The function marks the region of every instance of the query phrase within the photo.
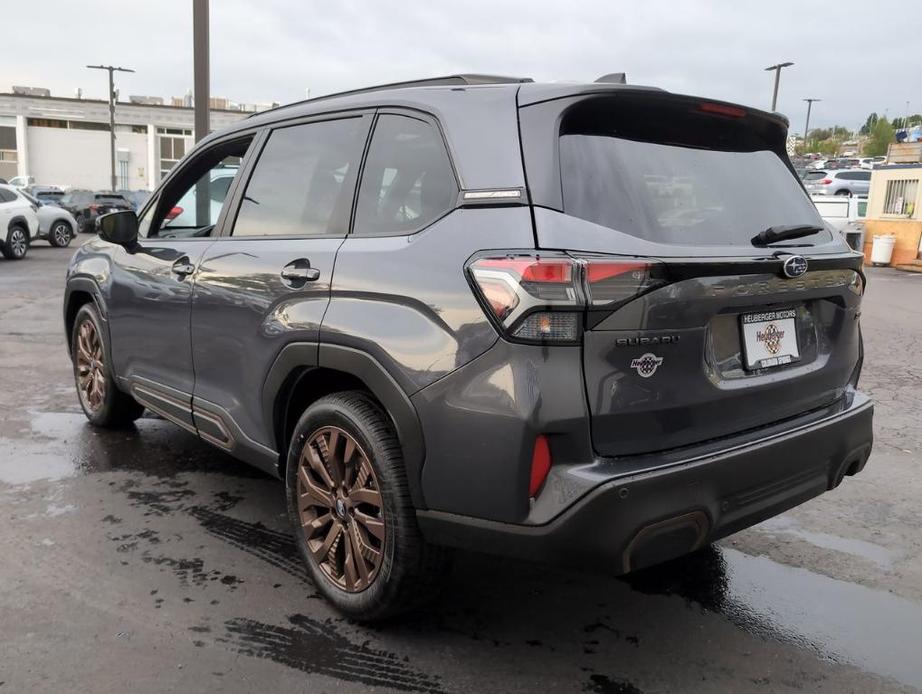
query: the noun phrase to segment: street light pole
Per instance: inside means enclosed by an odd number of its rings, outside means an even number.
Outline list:
[[[108,73],[108,85],[109,95],[108,99],[109,109],[110,141],[111,190],[114,192],[117,188],[115,158],[115,101],[114,72],[127,72],[132,73],[136,71],[129,69],[107,65],[87,65],[86,68],[93,69],[106,70]]]
[[[194,45],[193,49],[194,67],[194,131],[195,141],[198,142],[209,134],[210,126],[210,92],[209,39],[209,0],[193,0],[193,37]]]
[[[815,98],[805,98],[802,100],[808,103],[808,106],[804,134],[804,154],[808,153],[807,152],[807,141],[810,117],[812,107],[812,103],[821,101],[821,99]]]
[[[779,87],[781,69],[795,64],[792,62],[784,62],[765,68],[766,71],[775,71],[775,76],[774,87],[771,110],[776,112],[777,99]]]

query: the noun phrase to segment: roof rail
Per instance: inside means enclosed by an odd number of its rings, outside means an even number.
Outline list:
[[[335,93],[289,103],[249,115],[252,117],[264,113],[307,103],[312,103],[328,99],[386,90],[413,87],[464,85],[507,84],[534,82],[531,78],[477,74],[458,74],[452,75],[389,83]]]

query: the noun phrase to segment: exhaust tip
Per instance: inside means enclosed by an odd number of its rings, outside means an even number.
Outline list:
[[[707,515],[702,511],[695,511],[647,525],[638,531],[625,550],[622,559],[622,568],[625,573],[662,562],[693,551],[700,548],[704,543],[711,525]]]

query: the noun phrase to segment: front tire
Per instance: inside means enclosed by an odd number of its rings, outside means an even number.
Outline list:
[[[52,246],[62,248],[69,245],[74,236],[74,232],[68,222],[64,220],[56,220],[51,226],[48,235],[49,242]]]
[[[419,530],[410,497],[399,444],[388,417],[372,397],[358,390],[329,395],[313,403],[303,414],[295,427],[289,448],[286,477],[289,516],[295,530],[297,545],[315,585],[330,603],[345,616],[362,621],[379,620],[416,608],[435,596],[449,565],[448,550],[425,543]]]
[[[30,241],[29,231],[17,224],[9,228],[6,239],[1,248],[3,256],[7,259],[12,260],[20,260],[25,258],[29,249]]]
[[[93,303],[86,303],[78,310],[73,326],[71,340],[71,354],[75,381],[81,406],[87,418],[93,425],[106,428],[122,428],[128,426],[142,415],[144,408],[130,396],[117,388],[109,359],[105,335],[99,315]]]

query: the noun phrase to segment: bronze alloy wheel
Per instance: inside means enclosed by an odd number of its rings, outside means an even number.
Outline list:
[[[383,502],[376,476],[368,457],[351,435],[338,427],[328,426],[316,431],[307,438],[298,463],[297,486],[298,512],[310,554],[326,577],[340,589],[353,593],[366,589],[375,579],[383,562],[385,539],[385,522]]]
[[[103,348],[102,343],[94,323],[90,320],[84,320],[78,330],[76,343],[77,384],[81,400],[86,408],[90,411],[95,412],[101,407],[105,399],[107,383],[104,367]]]

